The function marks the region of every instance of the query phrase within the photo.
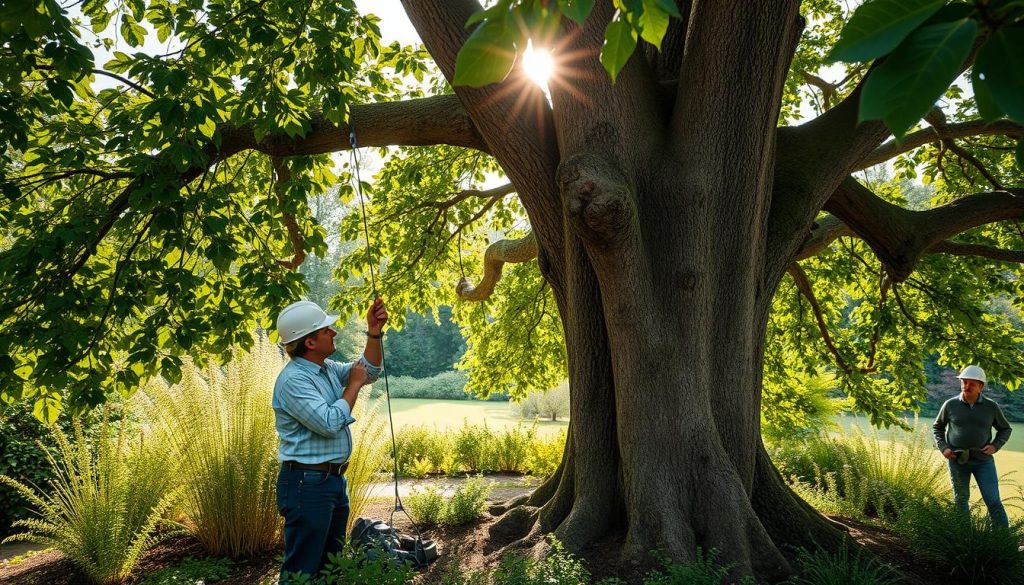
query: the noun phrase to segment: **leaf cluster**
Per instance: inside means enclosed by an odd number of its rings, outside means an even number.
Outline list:
[[[173,381],[179,378],[183,353],[224,355],[230,347],[252,345],[251,330],[270,325],[270,316],[303,292],[303,279],[281,263],[300,252],[325,255],[325,232],[315,221],[306,196],[326,191],[336,181],[327,156],[289,159],[284,176],[275,173],[269,160],[251,148],[307,135],[315,125],[342,123],[350,103],[415,94],[406,80],[429,81],[434,73],[422,48],[381,45],[376,16],[359,14],[353,2],[310,2],[291,0],[222,0],[200,6],[190,0],[136,0],[113,4],[87,0],[72,12],[53,1],[6,3],[0,14],[0,192],[0,386],[3,400],[29,399],[39,405],[40,417],[52,421],[63,407],[79,411],[132,390],[158,372]]]
[[[927,113],[973,59],[970,80],[979,112],[986,121],[993,121],[1005,115],[1019,123],[1024,123],[1024,66],[1018,57],[1024,50],[1024,5],[1014,0],[969,3],[940,0],[877,0],[863,4],[854,12],[830,54],[830,59],[849,62],[877,62],[868,76],[860,98],[860,120],[881,119],[898,139]]]

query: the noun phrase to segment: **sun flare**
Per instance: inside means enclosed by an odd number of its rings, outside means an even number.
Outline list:
[[[531,41],[523,53],[522,64],[523,69],[527,76],[537,85],[545,89],[554,70],[554,60],[551,51],[543,48],[534,47]]]

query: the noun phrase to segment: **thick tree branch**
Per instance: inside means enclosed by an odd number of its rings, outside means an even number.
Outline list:
[[[890,277],[897,282],[905,280],[913,270],[921,255],[934,246],[968,229],[999,221],[1024,217],[1024,190],[1018,189],[980,193],[963,198],[933,209],[922,211],[907,210],[883,200],[851,177],[847,179],[826,203],[825,208],[840,219],[869,244],[885,267]]]
[[[225,143],[234,140],[272,156],[282,157],[319,154],[342,151],[350,149],[349,134],[354,126],[359,147],[388,146],[426,146],[442,144],[472,148],[487,152],[487,147],[475,128],[468,114],[455,96],[444,95],[426,98],[393,102],[355,105],[351,107],[349,125],[338,126],[322,116],[316,116],[311,121],[312,130],[306,135],[295,139],[284,136],[268,137],[257,143],[250,128],[222,128]]]
[[[943,241],[931,246],[925,252],[929,254],[940,253],[961,256],[970,256],[981,257],[1004,262],[1024,263],[1024,250],[1015,250],[998,248],[990,246],[952,241]]]
[[[671,18],[660,48],[656,48],[648,43],[643,43],[642,48],[645,58],[659,81],[675,81],[678,77],[684,56],[687,28],[692,4],[692,0],[682,0],[676,2],[681,14],[681,19]],[[673,83],[673,93],[675,88]]]
[[[815,256],[835,240],[841,237],[852,235],[853,231],[844,223],[833,215],[828,215],[816,221],[806,240],[800,249],[796,257],[797,261]]]
[[[1002,120],[987,124],[982,120],[974,120],[966,122],[949,124],[940,130],[934,126],[917,131],[905,136],[903,141],[889,140],[874,150],[857,165],[858,170],[878,164],[929,143],[958,138],[1000,135],[1018,139],[1024,136],[1024,127],[1007,120]]]
[[[504,263],[522,263],[537,257],[538,250],[535,235],[531,232],[523,238],[512,240],[505,239],[492,243],[486,250],[484,256],[484,275],[480,282],[474,287],[466,277],[461,278],[456,287],[456,293],[459,298],[466,301],[481,301],[489,298],[501,276]]]
[[[923,252],[927,254],[936,254],[940,253],[961,256],[972,256],[1013,263],[1024,263],[1024,250],[1005,249],[986,245],[961,242],[953,240],[944,240],[930,246]],[[802,260],[815,256],[840,237],[857,236],[849,227],[835,216],[828,215],[821,219],[817,220],[807,239],[798,254],[797,261]]]
[[[365,146],[405,145],[412,146],[442,144],[484,149],[484,145],[458,100],[452,96],[436,97],[388,103],[353,106],[350,119],[360,127],[359,144]],[[203,149],[207,160],[205,165],[192,167],[177,175],[179,184],[185,185],[205,173],[209,166],[246,150],[254,150],[276,157],[319,154],[350,149],[349,126],[338,126],[321,117],[312,119],[312,131],[303,137],[268,136],[258,142],[251,127],[222,126],[218,129],[222,137],[220,148],[210,145]],[[73,261],[59,271],[58,278],[70,278],[82,268],[117,222],[127,212],[132,194],[150,184],[153,178],[150,174],[136,175],[108,205],[107,211],[87,245],[82,247]],[[162,164],[159,154],[153,157],[155,169]]]

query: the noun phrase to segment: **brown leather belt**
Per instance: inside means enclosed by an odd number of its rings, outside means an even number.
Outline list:
[[[337,463],[331,463],[307,464],[294,461],[285,461],[284,464],[288,466],[289,470],[297,469],[302,470],[310,470],[323,472],[340,476],[343,476],[348,467],[349,463],[347,462],[339,464]]]

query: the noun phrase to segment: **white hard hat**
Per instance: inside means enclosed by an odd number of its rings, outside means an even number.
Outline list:
[[[963,369],[957,377],[963,379],[976,380],[981,382],[986,385],[987,381],[984,370],[980,367],[976,365],[969,365]]]
[[[339,316],[326,314],[316,303],[309,301],[298,301],[287,306],[279,315],[277,321],[277,329],[281,344],[286,344],[299,339],[308,334],[333,324]]]

